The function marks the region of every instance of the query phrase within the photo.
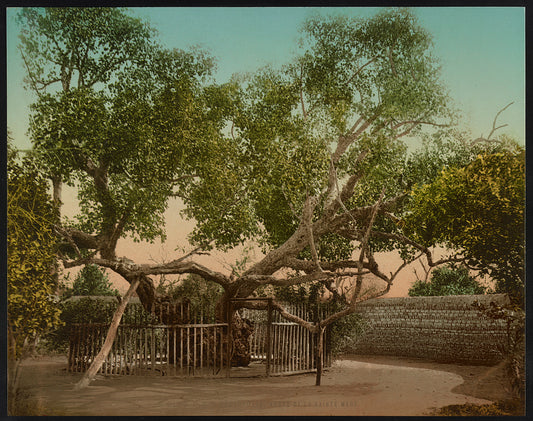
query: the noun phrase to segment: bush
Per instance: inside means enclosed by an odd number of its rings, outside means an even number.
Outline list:
[[[73,296],[118,296],[120,295],[117,289],[113,288],[111,283],[104,269],[94,264],[85,265],[78,273],[71,288],[66,288],[62,297],[67,298]],[[68,280],[68,276],[64,280]]]
[[[525,412],[525,401],[515,399],[511,400],[500,401],[490,404],[481,405],[469,404],[448,405],[437,410],[431,415],[448,416],[523,416]]]
[[[80,323],[110,323],[118,304],[118,300],[106,301],[97,297],[85,297],[75,301],[64,301],[59,304],[61,311],[61,319],[63,325],[43,337],[43,347],[45,351],[50,352],[64,353],[68,352],[70,330],[73,324]],[[144,310],[141,305],[129,303],[122,318],[121,324],[149,324],[154,317]]]
[[[414,282],[408,292],[408,296],[436,296],[459,295],[470,295],[483,294],[486,292],[486,288],[478,282],[476,278],[470,275],[467,267],[451,264],[435,269],[432,273],[431,280],[427,282],[420,280]]]
[[[110,321],[116,308],[116,304],[86,297],[77,301],[64,301],[59,304],[61,312],[60,317],[63,325],[43,337],[44,345],[45,350],[55,352],[64,353],[68,352],[70,330],[72,325],[76,323],[106,323]]]

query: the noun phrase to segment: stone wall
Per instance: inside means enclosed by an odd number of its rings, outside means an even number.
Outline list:
[[[353,347],[348,351],[355,354],[378,355],[388,355],[413,357],[442,362],[491,365],[499,362],[502,358],[497,346],[506,342],[506,322],[491,320],[481,315],[472,305],[475,300],[488,306],[491,301],[501,306],[510,300],[503,294],[487,295],[387,298],[369,300],[358,305],[358,313],[364,318],[364,333],[356,338]]]

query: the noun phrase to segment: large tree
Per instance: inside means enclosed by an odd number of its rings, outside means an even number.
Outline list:
[[[361,296],[364,276],[372,275],[384,282],[372,297],[387,293],[400,269],[419,254],[427,255],[429,265],[436,265],[428,248],[403,235],[400,224],[409,185],[404,179],[407,148],[403,140],[426,129],[444,130],[450,117],[435,58],[431,54],[431,38],[408,9],[384,11],[369,19],[336,17],[310,19],[304,24],[301,55],[280,70],[266,69],[250,77],[217,86],[202,83],[213,62],[200,51],[167,51],[154,44],[141,43],[144,58],[139,61],[129,57],[102,86],[84,84],[56,93],[42,94],[33,109],[32,139],[44,165],[78,188],[82,208],[77,224],[56,226],[64,240],[63,261],[66,267],[92,263],[109,268],[131,283],[127,298],[135,289],[147,309],[161,298],[149,276],[191,273],[223,286],[223,303],[234,297],[249,297],[262,285],[291,285],[321,282],[338,295],[340,281],[351,278],[355,286],[345,298],[346,308],[316,326],[290,314],[276,304],[283,315],[318,333],[329,323],[353,311]],[[198,221],[190,241],[197,247],[191,253],[162,264],[139,264],[116,256],[117,240],[127,235],[149,241],[164,234],[162,214],[173,195],[181,196],[186,206],[185,215]],[[194,253],[213,247],[227,249],[250,239],[261,243],[266,255],[241,274],[223,274],[193,261]],[[375,251],[403,247],[405,262],[393,273],[382,272],[375,256]],[[61,22],[38,34],[62,45],[70,38],[67,14],[55,16],[47,9],[43,14]],[[53,67],[59,64],[42,52],[34,56]],[[219,318],[232,319],[221,304]],[[88,42],[84,47],[87,54],[96,46]],[[99,37],[100,30],[83,37]]]

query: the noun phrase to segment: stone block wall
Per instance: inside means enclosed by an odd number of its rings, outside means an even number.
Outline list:
[[[441,362],[490,365],[498,363],[503,358],[497,347],[506,342],[506,326],[504,321],[489,319],[481,315],[472,305],[476,301],[489,306],[491,301],[499,305],[510,302],[506,294],[489,295],[385,298],[375,299],[360,303],[357,311],[362,317],[365,325],[363,334],[357,337],[353,346],[349,351],[354,354],[403,356],[421,358]]]

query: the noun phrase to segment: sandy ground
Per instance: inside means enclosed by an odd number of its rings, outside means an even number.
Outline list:
[[[314,386],[315,374],[262,378],[176,378],[170,377],[100,376],[84,391],[73,391],[73,386],[82,374],[66,372],[66,359],[62,357],[31,359],[23,362],[20,386],[40,409],[40,415],[104,416],[131,415],[137,416],[162,415],[174,416],[187,415],[383,415],[391,416],[426,415],[433,409],[447,405],[468,403],[483,404],[506,397],[501,369],[497,367],[471,366],[432,363],[407,358],[363,356],[346,356],[323,374],[322,387]]]

